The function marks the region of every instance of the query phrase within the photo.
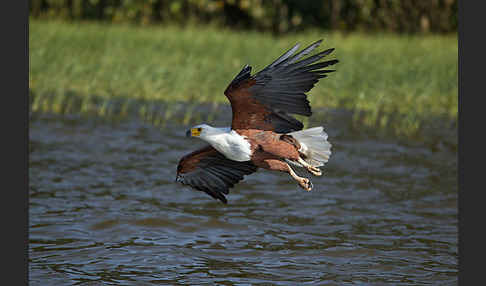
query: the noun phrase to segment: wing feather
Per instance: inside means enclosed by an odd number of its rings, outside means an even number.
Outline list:
[[[288,60],[290,56],[296,52],[300,47],[300,44],[298,43],[295,45],[285,53],[276,60],[273,62],[262,71],[273,68],[282,63],[283,63]],[[307,50],[306,48],[305,50]]]
[[[303,129],[303,124],[289,114],[295,114],[310,116],[312,112],[306,93],[312,89],[319,79],[327,77],[327,73],[335,71],[322,69],[335,64],[339,60],[331,60],[323,62],[318,62],[323,58],[333,52],[334,48],[325,50],[307,58],[302,58],[319,46],[322,40],[315,42],[296,54],[295,54],[301,45],[297,44],[255,75],[251,76],[251,67],[247,65],[242,69],[229,85],[224,92],[231,104],[233,113],[232,122],[232,129],[251,129],[270,130],[279,133],[286,133]]]
[[[182,157],[177,168],[177,176],[176,181],[189,186],[197,190],[205,192],[212,197],[221,201],[227,204],[227,200],[224,195],[229,193],[229,189],[244,178],[244,176],[255,172],[258,168],[250,161],[244,162],[240,162],[229,160],[211,146],[207,146]]]

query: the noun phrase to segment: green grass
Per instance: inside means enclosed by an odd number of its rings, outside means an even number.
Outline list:
[[[456,121],[458,105],[458,52],[456,35],[442,36],[431,35],[421,36],[400,36],[388,34],[371,35],[363,34],[346,34],[312,31],[276,38],[268,34],[253,32],[239,32],[211,27],[191,27],[184,29],[173,26],[140,27],[91,23],[79,23],[45,22],[30,19],[29,32],[29,55],[30,59],[29,88],[37,95],[57,94],[59,102],[69,92],[82,96],[94,95],[104,98],[124,98],[139,99],[149,102],[153,100],[227,103],[223,92],[227,85],[246,63],[252,65],[254,72],[260,70],[298,41],[304,46],[318,39],[325,39],[319,50],[333,47],[337,49],[327,58],[337,58],[341,62],[334,66],[337,71],[319,82],[310,93],[309,99],[313,107],[343,108],[362,111],[366,116],[359,118],[364,124],[376,126],[387,126],[390,117],[399,115],[401,119],[394,121],[394,128],[408,132],[418,129],[423,121],[431,117],[445,117]],[[38,101],[33,103],[32,109],[43,109]]]

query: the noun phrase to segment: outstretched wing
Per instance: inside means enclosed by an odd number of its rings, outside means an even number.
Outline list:
[[[232,188],[238,182],[243,179],[244,175],[249,175],[258,169],[251,161],[241,162],[230,160],[225,157],[210,145],[182,157],[178,164],[176,181],[192,187],[197,190],[205,192],[214,198],[220,200],[224,203],[228,203],[224,195],[229,193],[229,188]]]
[[[299,60],[316,48],[323,40],[319,40],[298,53],[294,55],[301,45],[297,44],[271,64],[251,77],[251,67],[246,65],[228,86],[224,93],[230,101],[232,108],[232,129],[252,129],[269,130],[281,133],[286,133],[303,129],[303,124],[289,114],[297,114],[307,116],[312,114],[306,93],[312,89],[319,79],[327,76],[326,74],[335,70],[323,70],[323,68],[336,64],[339,60],[333,60],[317,62],[335,49],[328,49],[302,60]]]

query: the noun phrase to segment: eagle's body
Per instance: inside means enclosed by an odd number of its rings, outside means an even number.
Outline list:
[[[250,75],[251,67],[245,66],[224,92],[231,104],[233,113],[231,127],[217,128],[204,124],[198,125],[190,129],[186,135],[200,138],[210,144],[181,158],[177,170],[177,181],[190,186],[226,203],[225,194],[229,194],[229,188],[259,168],[289,173],[304,189],[310,191],[312,187],[311,180],[297,176],[291,166],[304,168],[310,173],[317,176],[322,174],[320,168],[329,160],[331,144],[327,140],[327,135],[321,127],[302,130],[303,124],[288,114],[293,113],[307,116],[311,116],[311,109],[305,93],[311,89],[318,80],[334,70],[322,70],[322,68],[335,64],[338,60],[314,63],[334,50],[329,49],[308,58],[298,61],[303,56],[310,52],[319,45],[321,40],[294,55],[300,45],[295,46],[271,64],[254,76]]]

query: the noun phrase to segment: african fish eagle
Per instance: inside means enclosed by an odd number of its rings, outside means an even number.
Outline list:
[[[302,123],[289,114],[308,116],[312,114],[306,92],[310,91],[319,80],[335,70],[325,70],[324,68],[338,63],[337,59],[319,62],[324,57],[330,54],[335,48],[326,50],[300,60],[304,56],[314,50],[323,40],[319,40],[296,54],[301,45],[297,44],[258,73],[251,75],[251,66],[245,65],[231,82],[224,92],[231,104],[232,112],[232,127],[218,128],[203,124],[195,126],[186,132],[187,137],[197,137],[210,144],[182,157],[178,164],[176,181],[208,194],[226,204],[227,200],[224,195],[245,176],[255,172],[260,168],[288,173],[305,191],[310,191],[313,186],[309,179],[298,176],[292,167],[303,168],[313,175],[318,176],[322,175],[320,168],[327,162],[331,154],[331,144],[327,141],[328,137],[322,126],[303,130]]]

